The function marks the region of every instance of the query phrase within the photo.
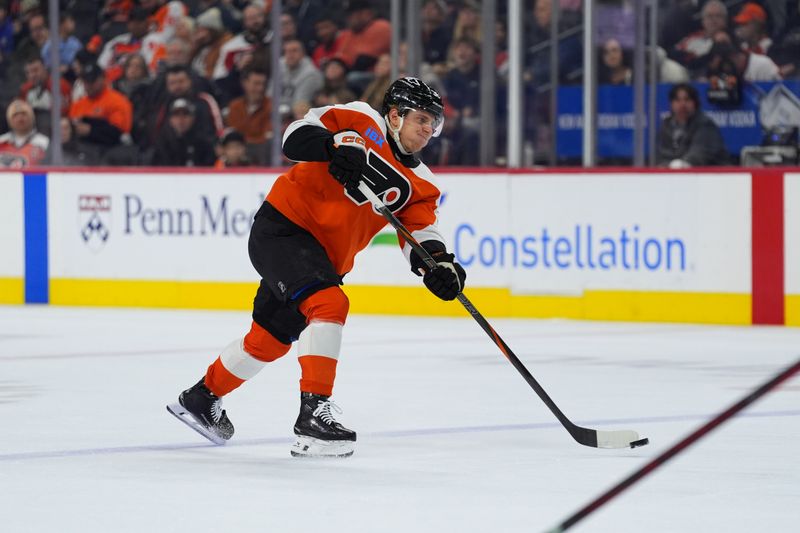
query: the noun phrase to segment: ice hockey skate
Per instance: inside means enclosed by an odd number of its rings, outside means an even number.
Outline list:
[[[198,383],[180,394],[177,403],[167,405],[167,410],[177,418],[215,444],[221,445],[231,438],[234,432],[233,425],[222,408],[222,399],[213,394],[204,384],[203,378]]]
[[[294,427],[296,440],[291,450],[292,457],[348,457],[354,453],[354,444],[356,440],[356,433],[344,427],[335,420],[332,412],[341,413],[341,409],[326,396],[302,392],[300,412]]]

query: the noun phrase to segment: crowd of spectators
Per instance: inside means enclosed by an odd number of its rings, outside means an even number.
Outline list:
[[[276,105],[285,126],[314,107],[361,99],[380,111],[384,91],[391,82],[389,0],[284,0],[279,26],[282,44],[280,65],[270,65],[272,36],[269,0],[60,0],[59,36],[61,123],[50,124],[54,90],[48,71],[51,51],[46,0],[0,0],[0,159],[0,167],[48,163],[48,141],[54,127],[60,127],[65,165],[123,165],[232,166],[269,164],[270,144],[281,136],[272,133],[271,112]],[[800,76],[800,0],[660,0],[660,30],[657,53],[659,82],[673,84],[702,81],[725,84],[777,80]],[[506,120],[505,85],[507,78],[507,0],[499,0],[495,35],[482,35],[481,4],[475,0],[422,0],[420,15],[422,63],[419,77],[441,91],[446,103],[445,131],[426,148],[425,159],[434,165],[475,165],[479,163],[482,39],[495,39],[497,85],[497,153],[502,155]],[[554,1],[559,5],[558,82],[565,86],[583,81],[582,0],[525,0],[524,63],[526,135],[544,153],[549,145],[550,37]],[[600,84],[631,84],[633,76],[634,0],[598,0],[597,58]],[[271,72],[280,72],[282,91],[271,95]],[[407,70],[407,46],[402,42],[398,62],[401,74]]]

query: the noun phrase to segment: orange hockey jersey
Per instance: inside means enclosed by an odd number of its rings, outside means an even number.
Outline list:
[[[386,221],[359,191],[349,192],[328,173],[328,162],[300,162],[278,178],[266,200],[296,224],[307,230],[322,244],[338,274],[343,275],[352,269],[355,255],[367,246],[373,237],[386,225]],[[343,130],[355,130],[365,139],[368,165],[364,181],[412,233],[419,242],[434,240],[445,243],[437,225],[437,210],[441,191],[434,185],[432,172],[421,161],[414,169],[403,165],[395,156],[389,144],[384,119],[365,102],[353,102],[348,104],[311,109],[303,119],[294,122],[287,129],[283,138],[284,143],[298,128],[309,125],[323,127],[333,133]],[[412,249],[401,239],[404,254],[408,260]]]

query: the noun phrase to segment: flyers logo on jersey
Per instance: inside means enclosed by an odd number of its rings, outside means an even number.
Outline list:
[[[363,176],[364,182],[382,201],[391,211],[395,212],[399,210],[407,203],[411,196],[411,184],[408,178],[401,173],[375,151],[369,148],[367,156],[367,166]],[[359,190],[346,190],[345,194],[358,205],[363,205],[369,201]]]

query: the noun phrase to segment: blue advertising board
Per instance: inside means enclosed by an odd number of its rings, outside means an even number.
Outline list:
[[[771,120],[781,120],[778,116],[793,120],[800,111],[800,80],[779,82],[765,82],[748,84],[744,87],[741,104],[734,108],[717,106],[709,103],[706,97],[708,83],[694,83],[700,94],[702,111],[709,115],[719,126],[726,145],[731,154],[738,155],[743,147],[760,144],[763,136],[762,121],[766,115]],[[632,158],[634,133],[633,86],[602,86],[598,87],[597,106],[598,111],[597,122],[597,149],[599,158]],[[581,86],[560,87],[558,98],[557,151],[559,158],[579,158],[582,153],[582,119],[583,103]],[[657,91],[658,124],[669,111],[668,95],[671,84],[659,84]]]

